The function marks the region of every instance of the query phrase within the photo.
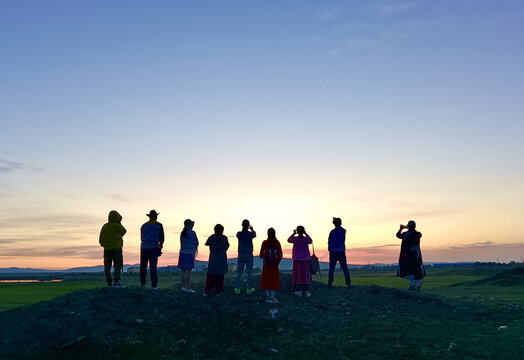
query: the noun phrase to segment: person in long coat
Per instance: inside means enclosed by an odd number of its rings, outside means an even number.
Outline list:
[[[223,234],[224,228],[221,224],[217,224],[214,228],[215,233],[208,238],[205,245],[209,247],[210,251],[205,286],[203,295],[207,296],[214,287],[215,289],[215,295],[220,296],[223,289],[224,277],[228,270],[227,257],[227,250],[229,246],[228,238]]]
[[[397,276],[410,280],[410,290],[421,291],[422,279],[425,277],[426,273],[423,263],[420,247],[420,241],[422,234],[416,230],[416,221],[410,220],[407,225],[400,225],[400,227],[396,234],[396,237],[402,240],[399,258],[399,263],[397,272]],[[407,231],[403,232],[401,231],[407,228]]]
[[[276,231],[271,227],[267,232],[268,236],[267,240],[263,241],[260,252],[260,258],[263,259],[263,265],[261,277],[260,289],[264,290],[267,298],[266,301],[270,303],[274,303],[278,302],[276,298],[276,292],[281,289],[281,284],[279,270],[279,264],[283,256],[281,245],[276,236]]]
[[[295,294],[300,297],[304,292],[306,297],[310,297],[311,295],[309,289],[312,283],[311,266],[311,257],[308,245],[312,243],[312,239],[306,232],[304,226],[297,226],[292,235],[288,238],[288,242],[293,244],[292,255],[293,261],[292,280],[295,290]]]

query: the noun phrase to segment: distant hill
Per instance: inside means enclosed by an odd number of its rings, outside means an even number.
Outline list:
[[[103,265],[98,266],[84,267],[78,267],[62,270],[55,270],[13,267],[7,268],[0,268],[0,274],[21,274],[54,273],[82,273],[103,272]],[[503,265],[505,264],[472,262],[455,262],[451,263],[445,262],[428,262],[424,265],[434,267],[465,267],[474,265],[479,266],[483,264],[498,265]],[[369,269],[392,267],[396,266],[396,263],[392,264],[377,263],[373,264],[362,265],[352,264],[348,264],[349,269],[360,269],[364,270]],[[293,260],[289,258],[283,258],[279,266],[280,270],[287,271],[292,271]],[[202,261],[196,260],[194,271],[204,271],[207,267],[207,261]],[[159,271],[179,271],[178,267],[174,264],[169,266],[159,267]],[[124,272],[129,270],[138,271],[140,264],[126,264],[124,267]],[[254,257],[254,269],[262,269],[263,261],[258,257]],[[329,268],[329,262],[320,262],[320,269],[326,272]],[[237,258],[232,258],[227,260],[230,267],[235,267],[237,262]]]

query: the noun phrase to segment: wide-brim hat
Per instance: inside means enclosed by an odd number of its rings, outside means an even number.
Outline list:
[[[146,216],[151,217],[156,217],[160,214],[158,213],[154,210],[150,210],[149,214],[146,214]]]

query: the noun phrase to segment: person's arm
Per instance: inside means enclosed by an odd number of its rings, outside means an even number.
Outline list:
[[[262,259],[265,257],[266,247],[266,242],[264,241],[261,246],[259,257]]]
[[[312,244],[312,242],[313,242],[311,237],[307,234],[305,234],[306,236],[306,243],[308,244]]]
[[[279,263],[280,261],[283,257],[283,253],[280,242],[277,242],[278,259]]]
[[[225,251],[227,251],[230,245],[228,241],[228,239],[225,235]]]
[[[405,228],[404,225],[400,225],[400,227],[396,234],[396,236],[397,238],[402,239],[402,230]]]
[[[124,236],[127,232],[127,231],[121,224],[121,235]]]
[[[251,237],[254,238],[256,237],[256,233],[253,228],[252,225],[250,228],[253,236]]]
[[[104,247],[102,246],[104,246],[103,243],[103,239],[102,235],[104,231],[104,226],[103,226],[100,232],[99,237],[99,242],[100,246]]]
[[[287,242],[292,243],[294,243],[295,239],[295,233],[294,233],[288,238]]]
[[[164,234],[164,230],[162,224],[158,224],[160,225],[159,242],[159,247],[162,248],[163,246],[163,244],[165,240]]]
[[[199,251],[198,250],[199,243],[198,238],[195,231],[194,233],[193,231],[195,243],[195,251]]]

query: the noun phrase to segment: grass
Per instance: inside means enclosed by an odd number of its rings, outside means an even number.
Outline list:
[[[275,320],[267,316],[271,305],[266,304],[262,293],[233,295],[234,274],[228,274],[223,296],[206,298],[198,294],[189,295],[179,292],[179,274],[160,274],[160,291],[156,292],[136,286],[139,282],[136,274],[125,274],[123,282],[128,286],[124,289],[106,289],[101,273],[76,281],[87,288],[54,299],[0,313],[0,359],[86,359],[90,358],[125,359],[159,358],[176,359],[357,359],[524,359],[524,316],[521,277],[515,277],[515,284],[497,281],[496,270],[460,269],[429,269],[422,293],[404,291],[408,281],[396,278],[389,269],[385,271],[354,271],[352,275],[354,287],[350,289],[315,284],[309,299],[295,297],[291,289],[289,273],[283,275],[283,288],[278,305],[279,312]],[[50,288],[38,286],[43,284],[14,284],[36,291],[48,297]],[[194,274],[194,288],[201,291],[205,274]],[[69,278],[70,283],[44,284],[64,290],[76,282]],[[343,284],[342,274],[337,273],[335,283]]]

